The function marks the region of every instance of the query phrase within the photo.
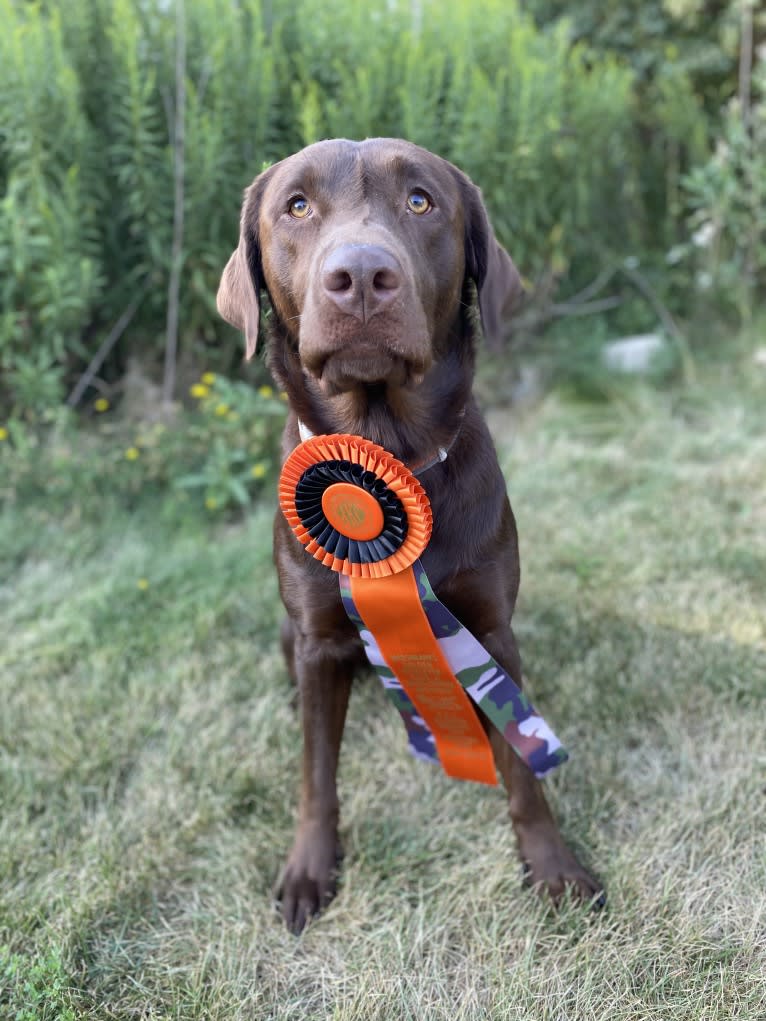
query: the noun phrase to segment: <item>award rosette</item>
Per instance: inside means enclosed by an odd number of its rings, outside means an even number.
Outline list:
[[[496,785],[497,781],[492,749],[475,706],[480,708],[537,776],[542,776],[568,758],[565,749],[516,684],[466,628],[436,598],[419,558],[428,545],[432,529],[432,514],[427,495],[412,471],[382,447],[352,434],[314,436],[300,444],[285,461],[279,483],[280,506],[295,535],[309,554],[339,575],[340,591],[346,611],[359,631],[368,658],[405,722],[411,751],[419,758],[440,762],[448,776]]]

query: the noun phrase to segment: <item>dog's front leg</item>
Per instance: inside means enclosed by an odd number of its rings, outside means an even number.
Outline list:
[[[339,808],[336,779],[340,748],[353,675],[353,663],[338,657],[330,642],[314,641],[296,634],[294,650],[294,666],[300,694],[300,707],[303,736],[303,766],[298,825],[292,849],[280,879],[276,893],[287,926],[295,933],[300,933],[311,916],[319,912],[334,897],[341,854],[338,838]]]
[[[586,871],[564,841],[547,801],[541,783],[493,725],[485,718],[485,724],[497,766],[507,791],[509,812],[528,882],[538,890],[549,894],[557,903],[568,889],[578,898],[601,905],[604,897],[601,884]],[[510,626],[504,626],[481,637],[482,644],[519,685],[522,679],[521,663],[514,635]]]

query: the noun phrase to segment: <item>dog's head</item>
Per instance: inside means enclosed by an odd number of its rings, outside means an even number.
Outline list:
[[[267,289],[274,314],[298,353],[302,367],[329,395],[367,384],[417,385],[440,355],[460,314],[468,280],[475,282],[484,331],[491,344],[500,340],[504,321],[520,291],[519,276],[511,260],[494,237],[478,188],[452,164],[411,143],[390,139],[373,139],[362,142],[339,140],[319,142],[269,168],[246,190],[239,242],[223,273],[217,300],[221,316],[246,334],[248,358],[255,352],[258,337],[260,290]]]

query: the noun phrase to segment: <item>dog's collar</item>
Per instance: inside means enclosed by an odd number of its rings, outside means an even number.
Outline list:
[[[465,415],[465,408],[460,413],[457,427],[446,446],[439,446],[424,458],[414,464],[409,465],[410,470],[416,475],[420,475],[435,465],[446,460],[460,433]],[[300,440],[304,442],[314,437],[314,433],[299,418],[298,425]]]

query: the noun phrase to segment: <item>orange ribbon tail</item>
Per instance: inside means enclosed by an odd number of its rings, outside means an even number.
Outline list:
[[[439,758],[445,772],[452,777],[496,785],[497,778],[491,745],[470,699],[454,675],[438,644],[421,603],[413,570],[409,568],[384,578],[350,578],[352,599],[364,623],[374,636],[384,660],[396,676],[418,712],[433,733]]]

